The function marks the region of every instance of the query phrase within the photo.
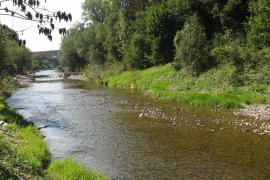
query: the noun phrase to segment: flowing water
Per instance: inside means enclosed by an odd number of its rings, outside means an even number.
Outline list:
[[[165,101],[154,101],[139,93],[125,90],[115,90],[93,85],[81,86],[79,82],[54,81],[33,83],[28,87],[18,90],[7,100],[8,104],[17,109],[20,114],[40,127],[51,150],[54,159],[60,159],[71,157],[88,167],[103,171],[112,179],[210,179],[270,179],[270,136],[260,136],[247,129],[243,132],[241,128],[236,127],[235,122],[239,122],[246,117],[234,117],[230,111],[215,109],[193,107]],[[56,71],[47,71],[42,73],[56,74]]]

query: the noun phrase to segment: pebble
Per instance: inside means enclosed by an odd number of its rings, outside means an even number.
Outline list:
[[[6,122],[2,121],[0,121],[0,126],[5,127],[8,125]]]
[[[0,121],[0,126],[2,126],[6,123],[4,121]]]
[[[144,115],[142,112],[139,116],[139,118],[142,118]]]

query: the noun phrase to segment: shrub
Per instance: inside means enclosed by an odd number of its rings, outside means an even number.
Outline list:
[[[2,78],[0,75],[0,96],[4,95],[8,95],[10,94],[12,90],[16,89],[19,85],[11,76],[9,76],[4,73]]]
[[[213,45],[214,47],[211,52],[211,56],[215,59],[216,62],[223,65],[228,63],[233,65],[234,72],[232,75],[231,79],[231,83],[235,85],[240,85],[244,83],[245,80],[246,82],[246,77],[243,75],[246,68],[248,67],[255,66],[257,62],[252,57],[254,53],[253,49],[252,49],[245,45],[246,40],[239,34],[234,34],[232,31],[228,30],[223,34],[216,34],[216,35],[213,41]]]
[[[208,47],[208,43],[204,29],[202,25],[200,24],[199,19],[196,15],[194,15],[188,19],[185,24],[183,29],[180,31],[178,31],[175,37],[174,42],[176,48],[175,61],[175,66],[177,70],[181,67],[183,67],[190,66],[194,72],[198,73],[203,71],[204,70],[210,65],[210,61]]]

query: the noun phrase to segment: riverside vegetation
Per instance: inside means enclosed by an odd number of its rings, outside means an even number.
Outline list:
[[[97,0],[84,0],[83,7],[84,24],[78,24],[69,30],[62,42],[60,54],[60,63],[67,70],[75,71],[84,70],[89,79],[97,79],[110,86],[117,87],[135,88],[143,91],[151,96],[163,99],[171,99],[198,105],[204,105],[230,107],[239,107],[250,104],[267,102],[269,94],[270,27],[267,19],[270,15],[270,2],[266,0],[254,0],[246,1],[240,0],[221,1],[170,0],[154,1],[130,0],[126,1],[118,0],[103,1]]]
[[[202,1],[189,0],[84,0],[83,9],[84,24],[78,24],[68,31],[63,40],[60,53],[60,64],[66,70],[74,71],[83,70],[90,79],[97,79],[112,87],[136,88],[145,92],[156,98],[171,99],[198,105],[204,105],[230,107],[239,107],[246,104],[263,103],[267,101],[269,96],[270,44],[270,25],[268,21],[270,14],[270,2],[266,0],[208,0]],[[52,162],[47,173],[46,169],[50,158],[48,148],[37,129],[30,123],[26,122],[4,103],[2,97],[0,103],[2,119],[9,124],[1,128],[0,145],[0,172],[2,176],[11,178],[48,176],[57,179],[65,178],[69,179],[89,177],[93,174],[93,179],[104,179],[104,176],[88,170],[68,159],[63,162]],[[15,33],[6,27],[1,26],[0,47],[0,91],[2,95],[7,95],[16,84],[10,76],[31,69],[32,63],[31,55],[25,47],[17,45],[18,36],[11,36]],[[35,137],[31,142],[29,138]]]
[[[12,76],[18,74],[22,74],[35,68],[36,59],[33,59],[29,50],[23,46],[20,46],[18,37],[16,33],[7,27],[0,26],[0,105],[0,179],[53,179],[57,180],[66,179],[92,179],[99,180],[106,179],[106,176],[95,171],[86,169],[72,160],[56,161],[51,161],[51,155],[48,147],[42,135],[39,131],[33,124],[27,121],[14,110],[5,103],[5,99],[14,89],[19,88],[19,84]]]

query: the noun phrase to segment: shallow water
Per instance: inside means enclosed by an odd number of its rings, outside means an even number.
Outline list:
[[[243,132],[236,128],[234,122],[239,121],[239,117],[234,117],[230,111],[195,107],[164,101],[154,101],[139,93],[122,90],[115,90],[98,87],[94,85],[80,86],[78,82],[67,82],[59,81],[55,82],[32,83],[29,87],[18,90],[7,100],[8,104],[17,109],[23,116],[36,124],[41,130],[49,144],[54,159],[62,159],[68,157],[72,157],[88,167],[97,169],[106,173],[113,179],[268,179],[270,175],[270,136],[260,136],[249,131]],[[56,73],[47,70],[46,73]]]

